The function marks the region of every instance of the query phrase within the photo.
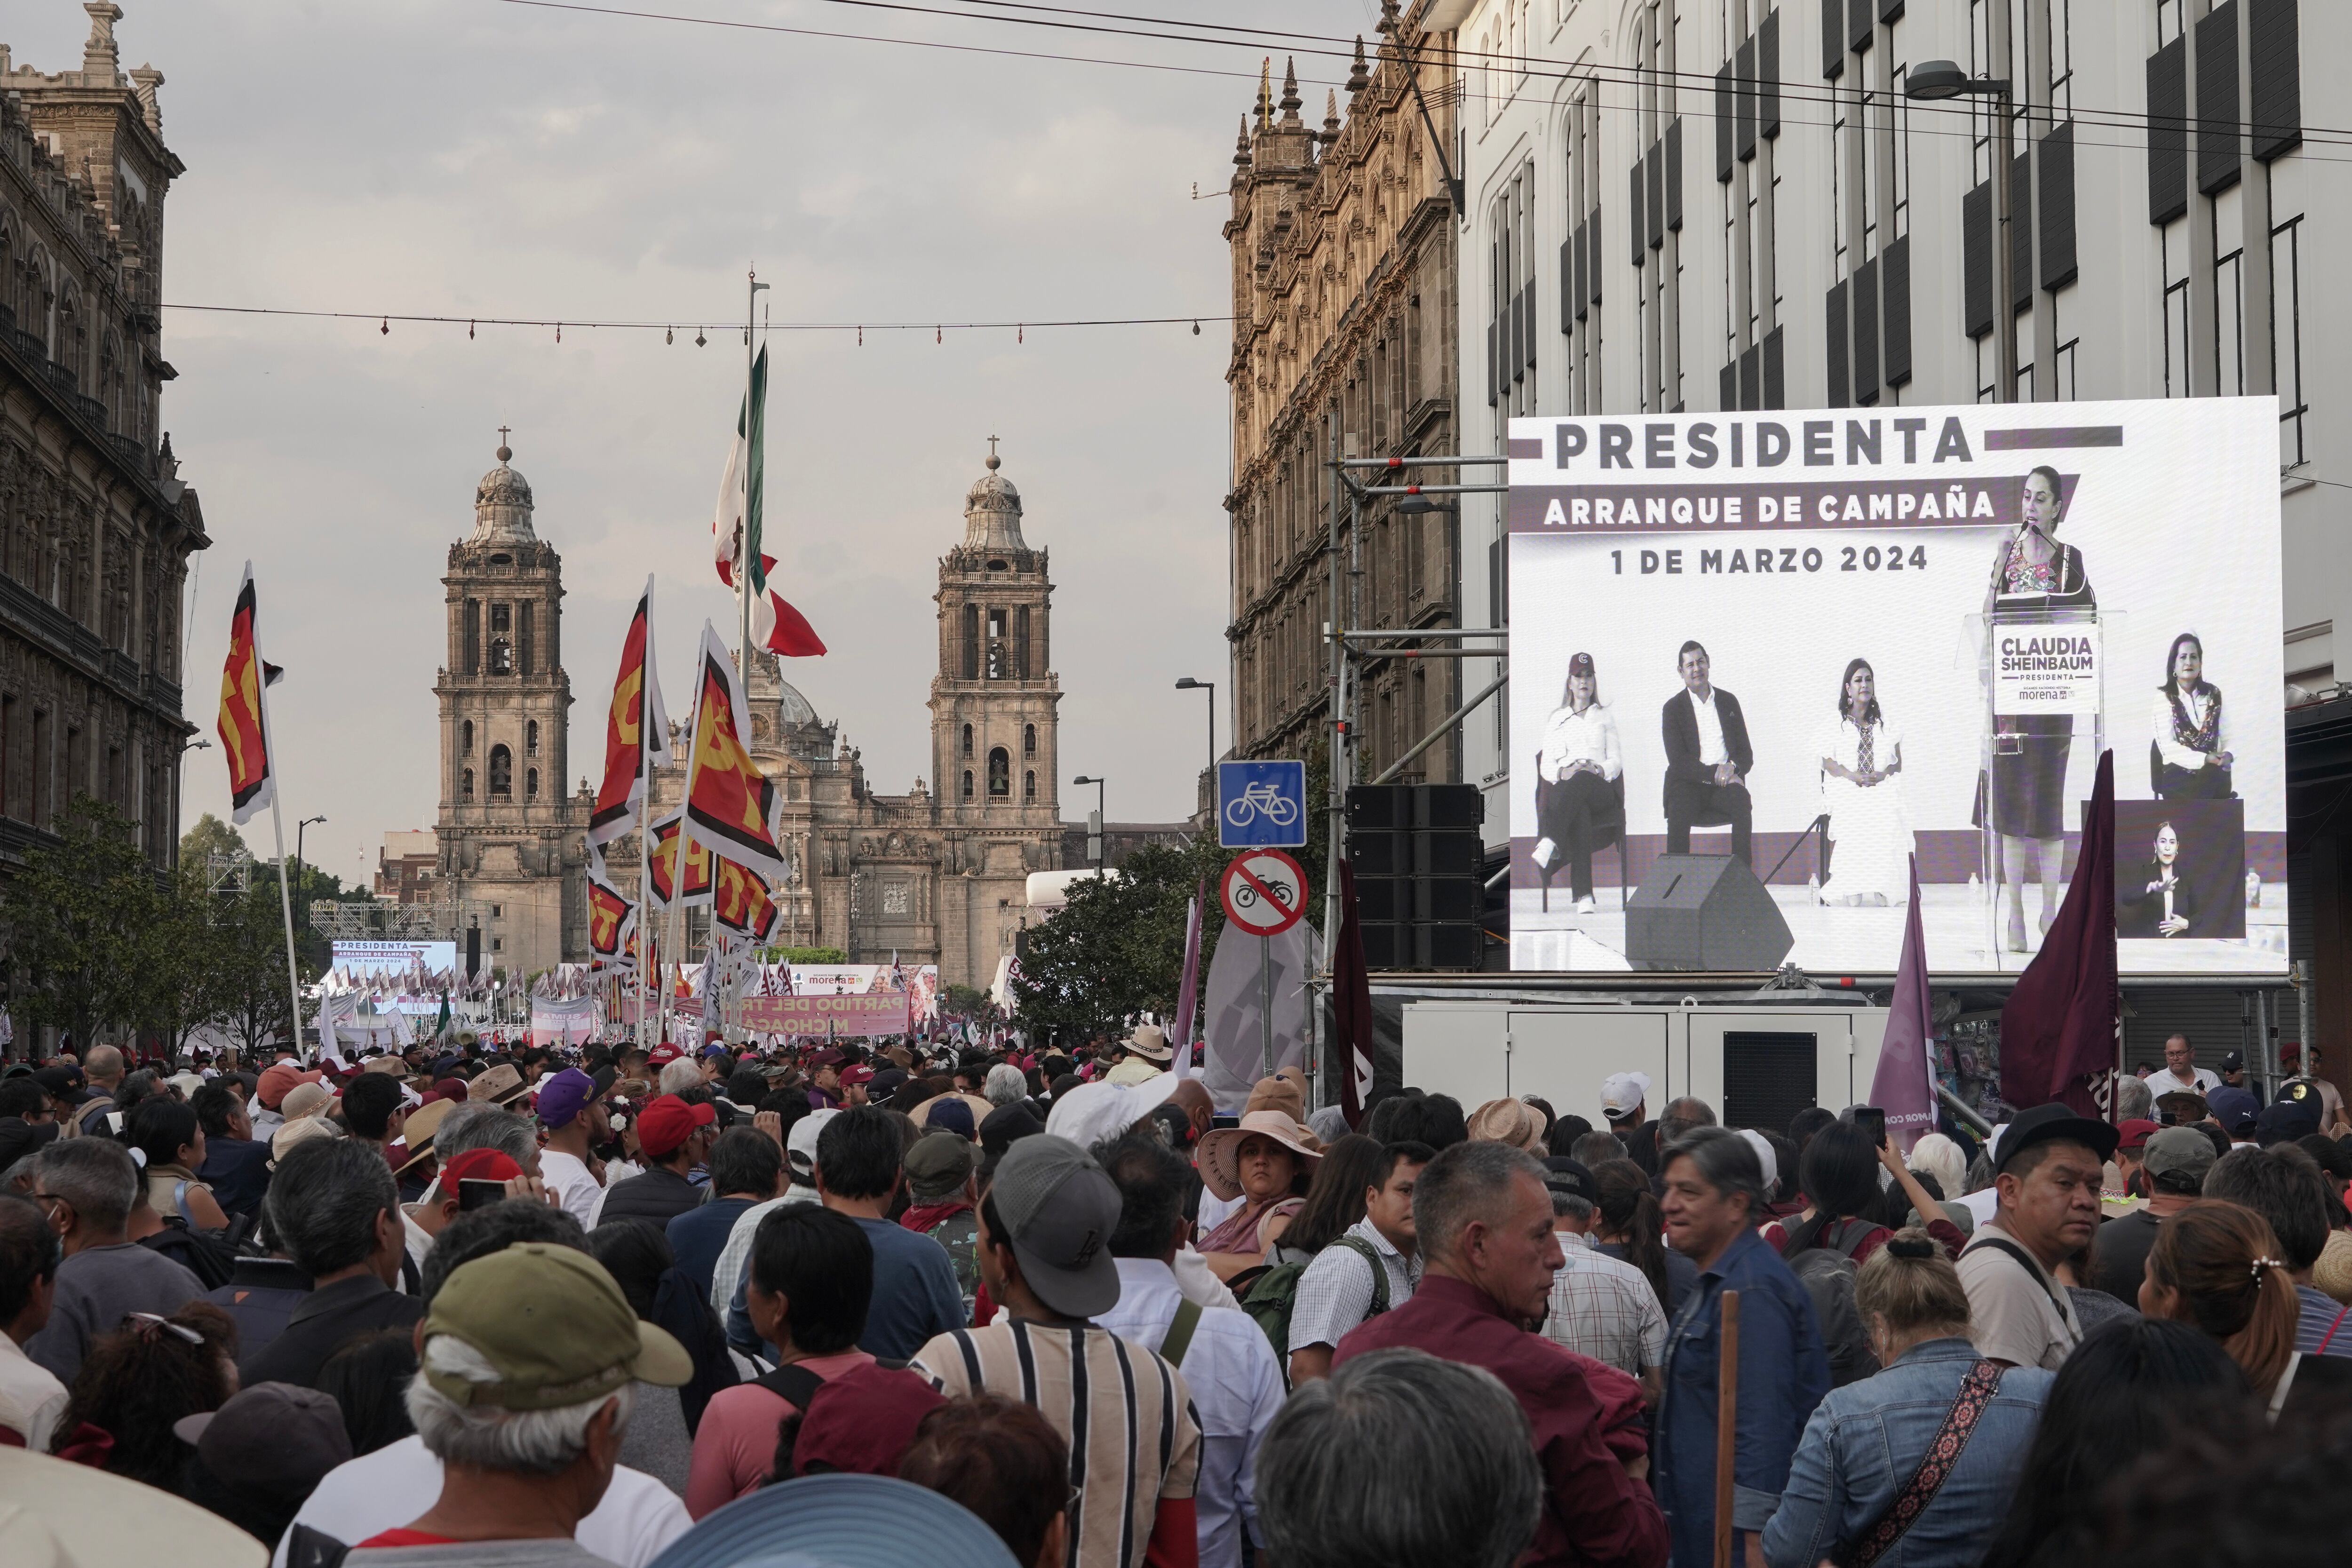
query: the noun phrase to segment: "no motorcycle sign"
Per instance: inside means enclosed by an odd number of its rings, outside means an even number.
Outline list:
[[[1240,931],[1268,938],[1286,931],[1304,916],[1307,890],[1304,870],[1294,858],[1277,849],[1250,849],[1234,858],[1220,879],[1221,902],[1230,921]]]

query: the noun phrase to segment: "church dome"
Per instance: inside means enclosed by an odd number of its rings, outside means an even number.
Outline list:
[[[1021,531],[1023,506],[1017,488],[999,472],[1001,459],[994,450],[996,437],[990,437],[991,451],[985,461],[986,471],[969,489],[966,501],[967,547],[987,550],[1023,551],[1026,548]]]
[[[499,465],[485,474],[478,484],[476,500],[477,521],[475,535],[478,539],[495,537],[527,540],[532,537],[533,496],[526,478],[508,465],[512,454],[509,447],[502,444],[496,451]]]
[[[819,722],[819,716],[808,700],[789,682],[780,682],[777,708],[780,723],[787,730]]]

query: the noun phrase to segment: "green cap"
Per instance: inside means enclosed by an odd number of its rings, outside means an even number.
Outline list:
[[[691,1357],[673,1336],[657,1327],[639,1321],[614,1280],[596,1260],[576,1248],[541,1243],[520,1243],[467,1262],[451,1274],[433,1300],[424,1325],[425,1340],[446,1334],[469,1347],[499,1371],[496,1383],[478,1383],[426,1366],[431,1386],[459,1405],[538,1410],[585,1403],[637,1379],[663,1386],[681,1386],[694,1375]]]

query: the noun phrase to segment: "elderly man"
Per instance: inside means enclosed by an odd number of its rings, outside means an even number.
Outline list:
[[[1534,1540],[1544,1508],[1545,1476],[1533,1453],[1526,1419],[1508,1390],[1488,1372],[1405,1348],[1360,1356],[1328,1378],[1307,1384],[1282,1408],[1261,1447],[1256,1477],[1260,1509],[1275,1561],[1286,1568],[1358,1568],[1366,1563],[1446,1563],[1457,1568],[1512,1568]]]
[[[53,1304],[47,1323],[23,1344],[26,1354],[70,1386],[90,1345],[99,1336],[114,1331],[131,1311],[168,1316],[205,1293],[198,1277],[179,1263],[128,1238],[131,1212],[141,1205],[142,1189],[138,1167],[124,1146],[105,1137],[76,1137],[50,1143],[35,1158],[32,1196],[62,1242],[63,1261],[56,1269]]]
[[[1970,1305],[1971,1334],[1979,1354],[2005,1364],[2057,1369],[2080,1341],[2084,1331],[2067,1293],[2053,1282],[2057,1264],[2084,1247],[2100,1224],[2104,1166],[2119,1142],[2117,1129],[2053,1102],[2021,1112],[2001,1131],[1995,1161],[1997,1202],[1994,1217],[1979,1225],[1957,1268]],[[2167,1161],[2151,1140],[2147,1162],[2154,1181]]]
[[[1332,1358],[1335,1375],[1357,1356],[1405,1346],[1485,1369],[1500,1380],[1524,1410],[1544,1479],[1542,1513],[1528,1563],[1616,1568],[1656,1568],[1667,1560],[1668,1533],[1657,1502],[1637,1474],[1646,1468],[1638,1385],[1631,1379],[1527,1330],[1546,1317],[1552,1279],[1563,1262],[1541,1164],[1521,1150],[1492,1142],[1469,1142],[1445,1149],[1421,1170],[1413,1197],[1414,1231],[1425,1270],[1412,1300],[1346,1333]]]
[[[2165,1067],[2151,1075],[2147,1080],[2152,1094],[2158,1097],[2168,1093],[2185,1091],[2210,1098],[2213,1091],[2222,1087],[2220,1076],[2210,1069],[2196,1066],[2193,1049],[2188,1037],[2180,1032],[2168,1037],[2164,1044]]]
[[[619,1288],[594,1259],[562,1245],[521,1242],[459,1267],[436,1293],[421,1333],[421,1367],[407,1391],[408,1412],[424,1447],[443,1463],[439,1498],[410,1523],[358,1541],[345,1562],[356,1568],[453,1568],[488,1563],[550,1568],[599,1568],[605,1563],[573,1539],[581,1522],[594,1511],[613,1480],[635,1382],[675,1387],[692,1377],[692,1359],[667,1331],[638,1320]]]
[[[1698,1267],[1698,1284],[1677,1312],[1669,1335],[1656,1430],[1657,1490],[1672,1527],[1674,1568],[1706,1568],[1713,1562],[1724,1294],[1738,1291],[1739,1344],[1732,1486],[1734,1559],[1761,1568],[1761,1531],[1778,1507],[1799,1442],[1813,1409],[1831,1386],[1829,1363],[1807,1291],[1755,1228],[1763,1206],[1765,1176],[1754,1145],[1734,1131],[1696,1128],[1663,1147],[1664,1215],[1667,1243]]]

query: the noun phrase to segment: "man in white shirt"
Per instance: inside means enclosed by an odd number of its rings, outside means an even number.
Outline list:
[[[1744,781],[1753,768],[1753,752],[1737,697],[1711,687],[1709,658],[1702,644],[1688,640],[1679,651],[1679,668],[1685,689],[1667,700],[1662,712],[1663,740],[1667,761],[1663,800],[1668,826],[1668,854],[1689,855],[1691,827],[1728,825],[1732,830],[1731,854],[1744,862],[1750,860],[1751,801]]]
[[[1403,1304],[1418,1287],[1422,1270],[1411,1205],[1422,1169],[1435,1154],[1427,1145],[1408,1142],[1389,1145],[1377,1184],[1366,1190],[1366,1217],[1316,1256],[1299,1279],[1294,1300],[1289,1335],[1289,1372],[1293,1385],[1328,1375],[1333,1354],[1341,1337],[1373,1315]],[[1372,1272],[1377,1258],[1381,1275]]]
[[[0,1196],[0,1426],[14,1432],[33,1453],[47,1453],[56,1425],[68,1402],[68,1388],[53,1373],[26,1356],[22,1347],[49,1319],[62,1251],[58,1237],[37,1204],[16,1196]]]
[[[2147,1081],[2153,1096],[2159,1097],[2171,1092],[2192,1092],[2210,1099],[2213,1090],[2222,1087],[2219,1075],[2210,1069],[2196,1066],[2190,1042],[2185,1034],[2176,1033],[2168,1036],[2164,1044],[2165,1067],[2150,1075]]]
[[[610,1121],[597,1097],[593,1079],[578,1068],[567,1068],[548,1079],[538,1095],[537,1114],[547,1138],[541,1153],[541,1176],[562,1207],[588,1229],[593,1226],[604,1188],[591,1149],[610,1136]]]
[[[1181,1372],[1201,1431],[1201,1454],[1195,1501],[1199,1563],[1204,1568],[1240,1568],[1244,1531],[1261,1557],[1267,1542],[1257,1521],[1252,1478],[1258,1447],[1282,1405],[1286,1392],[1271,1345],[1254,1320],[1234,1308],[1203,1308],[1185,1299],[1171,1265],[1187,1229],[1181,1204],[1192,1175],[1186,1163],[1164,1143],[1146,1134],[1129,1134],[1100,1150],[1101,1163],[1120,1194],[1122,1214],[1108,1244],[1120,1277],[1118,1302],[1093,1319],[1098,1327],[1154,1351]]]

